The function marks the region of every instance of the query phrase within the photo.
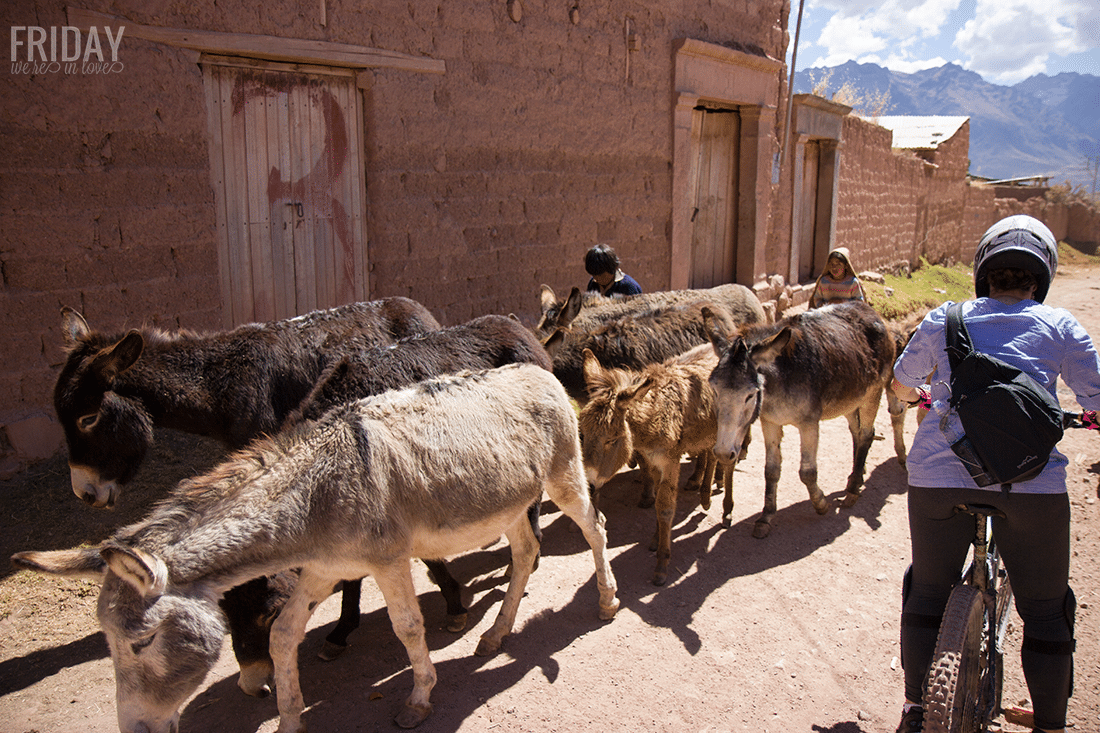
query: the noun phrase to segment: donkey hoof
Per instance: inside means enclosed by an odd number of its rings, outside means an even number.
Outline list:
[[[324,661],[332,661],[336,659],[346,650],[347,646],[334,643],[326,640],[321,650],[318,654],[319,658]]]
[[[637,506],[640,508],[650,508],[654,506],[655,502],[655,496],[651,495],[647,495],[643,494],[639,501]]]
[[[665,586],[667,579],[667,572],[663,571],[656,571],[653,576],[652,583],[655,586]]]
[[[600,604],[599,609],[599,619],[603,621],[608,621],[614,618],[620,606],[620,600],[614,597],[609,605]]]
[[[463,631],[466,627],[468,619],[468,613],[461,613],[463,614],[448,615],[446,622],[446,629],[450,632],[457,633]]]
[[[475,656],[490,656],[494,655],[499,651],[501,644],[501,640],[492,639],[487,636],[482,636],[475,651]]]
[[[855,493],[847,492],[841,502],[841,506],[846,508],[851,507],[856,503],[860,496],[860,493]]]
[[[722,519],[722,523],[724,528],[728,529],[732,527],[732,516],[728,514],[724,514]]]
[[[761,521],[757,521],[754,526],[753,533],[754,538],[761,539],[765,538],[769,535],[772,528],[770,522]]]
[[[395,722],[399,727],[407,729],[415,727],[424,721],[431,713],[433,708],[430,703],[423,706],[417,706],[406,703],[401,712],[395,718]]]

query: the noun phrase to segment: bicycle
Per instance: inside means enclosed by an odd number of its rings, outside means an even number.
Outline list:
[[[1005,517],[1003,512],[987,504],[957,505],[954,511],[974,514],[976,527],[971,558],[959,584],[952,590],[944,614],[924,693],[924,733],[974,733],[985,728],[1000,714],[1003,679],[1003,643],[1012,601],[1012,590],[1007,574],[1002,566],[991,529],[991,516]]]
[[[927,678],[923,698],[924,716],[923,733],[975,733],[985,730],[1002,711],[1003,665],[1003,646],[1013,597],[1010,581],[1001,561],[992,532],[992,516],[1004,518],[1004,513],[992,506],[980,504],[960,505],[955,506],[955,513],[966,512],[975,516],[975,533],[970,561],[949,597],[941,624],[931,667]],[[1077,413],[1065,412],[1063,422],[1065,428],[1086,428],[1090,425]]]

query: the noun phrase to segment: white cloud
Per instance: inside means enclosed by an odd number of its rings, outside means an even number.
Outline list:
[[[1013,84],[1035,74],[1045,72],[1051,54],[1064,56],[1100,46],[1100,21],[1096,17],[1095,0],[978,0],[975,17],[964,24],[954,38],[954,46],[968,59],[964,66],[991,81],[1004,84]]]
[[[862,63],[883,63],[886,58],[893,62],[889,68],[918,70],[945,63],[938,54],[939,64],[935,64],[914,50],[922,41],[939,35],[947,19],[962,0],[890,0],[884,3],[867,0],[817,0],[810,5],[820,15],[832,13],[816,39],[812,38],[804,45],[821,50],[812,65],[838,65],[853,59]]]

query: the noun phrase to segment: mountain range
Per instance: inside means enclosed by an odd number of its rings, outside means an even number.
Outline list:
[[[987,178],[1000,179],[1041,175],[1050,177],[1052,185],[1069,181],[1090,190],[1095,183],[1089,164],[1094,172],[1100,152],[1100,77],[1075,73],[1062,73],[1055,76],[1035,75],[1011,87],[989,83],[979,75],[953,63],[913,73],[896,72],[874,64],[861,64],[851,61],[839,66],[795,70],[795,93],[810,92],[816,80],[828,79],[825,95],[830,96],[847,83],[862,98],[889,95],[884,115],[949,115],[970,117],[970,174]]]

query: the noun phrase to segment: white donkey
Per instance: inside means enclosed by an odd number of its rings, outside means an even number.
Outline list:
[[[590,500],[582,463],[576,415],[561,385],[545,368],[524,364],[442,378],[338,407],[316,422],[244,449],[206,475],[186,481],[144,521],[123,529],[97,548],[15,554],[15,565],[48,573],[103,577],[97,612],[115,664],[119,724],[123,733],[175,733],[181,704],[196,690],[217,659],[226,627],[217,601],[225,590],[257,576],[300,566],[302,574],[285,608],[271,627],[271,645],[282,733],[304,730],[296,653],[312,611],[343,578],[373,576],[384,596],[393,628],[406,647],[414,674],[414,689],[395,721],[403,727],[414,727],[431,714],[430,692],[436,681],[410,571],[411,558],[442,558],[479,547],[506,535],[513,555],[512,575],[496,622],[481,638],[476,654],[493,655],[511,629],[539,548],[525,512],[544,490],[560,509],[579,525],[595,556],[600,619],[611,619],[619,608],[615,581],[605,554],[603,519]]]

